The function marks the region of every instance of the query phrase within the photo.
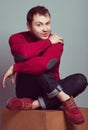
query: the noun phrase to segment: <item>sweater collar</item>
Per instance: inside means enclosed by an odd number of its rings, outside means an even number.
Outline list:
[[[38,41],[41,40],[37,38],[32,32],[28,31],[28,35],[30,36],[31,41]]]

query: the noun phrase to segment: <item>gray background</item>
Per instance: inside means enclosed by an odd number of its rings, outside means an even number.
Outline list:
[[[29,9],[34,6],[39,5],[43,5],[47,7],[50,10],[52,18],[52,32],[54,33],[58,33],[64,37],[65,44],[64,48],[65,48],[62,58],[60,70],[61,74],[61,78],[63,78],[73,73],[80,72],[84,74],[88,77],[88,28],[88,0],[6,0],[0,0],[0,79],[9,66],[14,63],[10,51],[8,43],[8,39],[11,34],[18,32],[27,30],[26,27],[26,14]],[[3,90],[0,85],[0,109],[1,108],[5,107],[6,102],[10,97],[15,96],[15,86],[12,86],[9,79],[6,82],[7,87]],[[88,100],[87,102],[88,96],[88,87],[83,93],[78,96],[75,100],[79,106],[80,107],[88,107]]]

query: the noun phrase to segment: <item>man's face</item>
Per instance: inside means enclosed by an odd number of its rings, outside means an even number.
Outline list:
[[[51,28],[50,17],[48,14],[44,16],[42,15],[36,14],[35,16],[34,14],[33,20],[31,26],[29,24],[29,28],[32,33],[39,39],[47,39],[49,36],[51,32]]]

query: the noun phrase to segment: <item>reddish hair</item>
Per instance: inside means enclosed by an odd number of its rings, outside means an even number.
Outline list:
[[[36,6],[32,8],[28,11],[26,18],[28,23],[31,24],[33,20],[33,17],[35,14],[44,15],[44,16],[48,14],[51,18],[49,10],[45,7],[43,6]]]

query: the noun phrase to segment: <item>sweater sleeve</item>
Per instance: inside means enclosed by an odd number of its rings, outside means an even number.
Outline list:
[[[12,35],[9,39],[10,49],[11,47],[11,52],[14,57],[15,58],[19,61],[23,61],[28,59],[39,55],[43,52],[49,47],[51,46],[51,43],[49,39],[36,41],[37,42],[31,42],[30,40],[28,41],[25,35],[24,35],[20,33]]]
[[[55,44],[48,48],[44,54],[40,56],[35,57],[24,62],[19,63],[15,64],[14,65],[14,70],[15,72],[19,72],[33,74],[39,74],[44,73],[44,72],[49,70],[53,68],[60,60],[63,50],[63,44],[62,44],[59,43]]]

